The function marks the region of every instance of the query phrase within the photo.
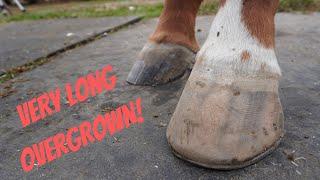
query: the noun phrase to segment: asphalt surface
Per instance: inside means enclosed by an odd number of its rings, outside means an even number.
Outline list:
[[[110,17],[106,18],[97,18],[75,19],[42,20],[30,22],[15,22],[0,26],[0,71],[5,71],[16,66],[20,66],[33,60],[39,58],[73,44],[106,31],[120,25],[133,20],[138,17]]]
[[[140,87],[128,85],[125,80],[138,53],[155,27],[157,19],[146,20],[130,26],[84,46],[76,48],[59,55],[48,63],[36,68],[0,85],[0,92],[8,91],[7,96],[0,99],[0,175],[1,179],[110,179],[320,179],[320,124],[319,120],[320,110],[320,14],[313,14],[305,15],[281,13],[277,15],[276,20],[277,24],[276,51],[283,75],[280,87],[280,94],[285,116],[285,137],[275,152],[256,164],[243,169],[231,171],[217,171],[198,167],[177,158],[171,153],[165,138],[166,127],[174,110],[188,76],[169,84],[157,87]],[[102,142],[91,144],[75,153],[70,153],[50,163],[26,173],[22,170],[19,159],[21,151],[25,146],[29,146],[57,133],[67,131],[66,129],[80,124],[84,120],[92,120],[97,114],[105,112],[105,109],[115,108],[138,97],[142,97],[144,123],[135,125],[118,133],[113,137],[107,136]],[[56,87],[63,87],[65,83],[73,83],[79,77],[102,67],[107,64],[111,64],[118,79],[116,88],[111,92],[106,93],[69,108],[62,107],[62,111],[53,115],[26,128],[22,128],[15,106]],[[197,36],[200,43],[204,42],[211,24],[213,17],[199,17],[197,23]],[[286,152],[293,152],[293,158],[299,158],[293,164]]]

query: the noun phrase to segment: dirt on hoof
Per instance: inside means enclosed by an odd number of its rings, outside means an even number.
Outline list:
[[[266,73],[260,73],[250,76],[244,76],[235,71],[233,75],[227,76],[219,71],[220,67],[216,65],[209,66],[204,66],[204,62],[198,60],[194,67],[191,75],[188,80],[175,111],[167,128],[167,139],[175,155],[185,160],[204,167],[223,170],[228,170],[241,168],[257,162],[275,150],[283,136],[284,131],[283,126],[284,117],[278,93],[278,78]]]

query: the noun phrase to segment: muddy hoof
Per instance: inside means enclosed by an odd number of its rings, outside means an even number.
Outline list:
[[[188,69],[192,68],[193,63],[195,59],[195,53],[184,47],[179,45],[169,44],[158,44],[148,42],[144,47],[140,53],[139,58],[135,63],[130,72],[126,81],[134,85],[158,85],[167,83],[176,79],[182,76]]]
[[[241,168],[253,164],[273,151],[279,143],[283,135],[283,114],[278,95],[278,81],[279,75],[275,75],[263,71],[257,72],[253,75],[244,74],[240,70],[231,69],[235,66],[225,64],[222,66],[215,65],[212,61],[203,62],[200,58],[195,65],[180,99],[167,130],[167,139],[175,155],[190,162],[209,168],[227,170]]]

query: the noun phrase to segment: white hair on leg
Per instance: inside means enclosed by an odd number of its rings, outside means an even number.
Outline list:
[[[213,71],[202,71],[205,73],[199,73],[205,76],[212,77],[212,75],[220,74],[221,73],[225,75],[229,74],[232,75],[252,75],[256,74],[262,70],[268,73],[281,76],[281,71],[273,48],[266,48],[253,36],[249,32],[242,19],[243,0],[228,0],[222,8],[218,12],[213,22],[207,39],[197,56],[198,61],[201,59],[198,63],[202,63],[202,67],[210,67]]]

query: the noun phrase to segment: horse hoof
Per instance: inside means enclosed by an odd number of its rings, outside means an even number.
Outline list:
[[[127,78],[127,82],[134,85],[150,85],[152,86],[164,84],[172,81],[184,75],[187,70],[192,68],[195,58],[195,53],[188,49],[182,46],[173,44],[159,44],[148,42],[144,47],[140,53],[139,58],[135,63],[132,68]]]
[[[279,75],[276,75],[262,71],[253,75],[243,74],[239,69],[235,70],[233,65],[223,64],[221,67],[212,61],[203,62],[200,58],[196,63],[191,74],[167,129],[167,139],[175,155],[183,159],[204,167],[223,170],[227,170],[241,168],[253,164],[273,151],[277,146],[283,136],[283,113],[278,94],[278,81]]]

